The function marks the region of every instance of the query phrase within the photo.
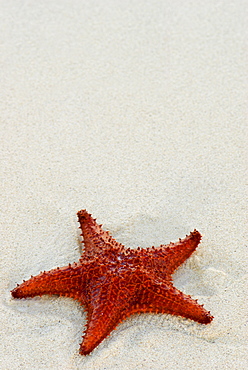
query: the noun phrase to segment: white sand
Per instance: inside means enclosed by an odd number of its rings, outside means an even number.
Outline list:
[[[0,316],[1,322],[0,369],[114,369],[247,369],[245,286],[247,229],[245,191],[245,115],[246,71],[245,66],[246,24],[245,1],[204,0],[188,1],[124,1],[118,0],[96,1],[5,1],[0,3],[1,53],[1,172],[1,287]],[[126,320],[88,357],[79,356],[78,351],[85,320],[83,309],[74,301],[66,298],[46,297],[27,300],[13,300],[9,291],[32,274],[76,261],[80,257],[76,216],[76,211],[85,207],[120,241],[128,247],[157,245],[181,238],[196,227],[203,235],[202,243],[195,254],[174,275],[175,286],[198,299],[215,317],[213,323],[207,326],[167,315],[136,315]]]

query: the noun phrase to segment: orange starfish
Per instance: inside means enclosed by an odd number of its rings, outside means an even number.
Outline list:
[[[211,323],[213,316],[189,296],[182,293],[173,286],[171,275],[177,267],[187,259],[197,247],[201,238],[200,233],[196,230],[179,242],[145,249],[127,249],[121,244],[117,242],[105,231],[96,222],[86,210],[81,210],[78,215],[84,241],[84,251],[78,263],[41,273],[18,286],[11,291],[13,298],[24,298],[47,294],[51,295],[55,294],[73,298],[77,300],[86,307],[87,315],[87,325],[84,337],[80,347],[80,354],[84,355],[88,354],[123,320],[132,314],[145,312],[166,313],[177,315],[205,324]]]

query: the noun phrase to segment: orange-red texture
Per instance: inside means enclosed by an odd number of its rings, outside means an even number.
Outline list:
[[[81,257],[77,263],[45,272],[33,277],[19,285],[11,291],[13,298],[25,298],[48,294],[70,297],[79,301],[87,310],[87,325],[80,348],[80,352],[83,356],[88,354],[123,320],[134,313],[152,312],[157,313],[167,313],[184,317],[206,325],[212,321],[213,316],[188,295],[184,294],[173,286],[171,275],[177,267],[183,263],[193,252],[197,247],[201,238],[200,233],[196,230],[179,242],[145,249],[128,249],[118,242],[106,231],[101,228],[86,210],[80,210],[78,214],[84,245],[84,250]]]

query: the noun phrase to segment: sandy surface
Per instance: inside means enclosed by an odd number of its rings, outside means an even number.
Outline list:
[[[245,299],[247,233],[245,187],[246,107],[245,100],[247,79],[245,66],[246,48],[245,1],[161,1],[125,1],[115,0],[99,1],[5,1],[0,2],[1,72],[0,126],[1,196],[1,275],[0,318],[1,322],[0,369],[106,369],[247,369],[247,339]],[[199,300],[216,318],[208,327],[170,315],[136,315],[123,322],[91,355],[84,357],[77,354],[86,319],[83,309],[73,300],[48,296],[26,300],[13,300],[9,291],[24,279],[57,266],[63,266],[79,259],[80,249],[76,212],[85,207],[118,240],[129,247],[158,245],[182,238],[196,227],[204,236],[198,250],[174,275],[175,286]]]

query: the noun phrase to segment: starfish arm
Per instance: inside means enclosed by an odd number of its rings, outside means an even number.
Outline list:
[[[142,298],[137,305],[136,312],[154,312],[167,313],[173,315],[178,315],[195,321],[203,324],[207,324],[211,322],[213,318],[210,313],[210,312],[203,308],[203,306],[198,304],[196,300],[192,299],[189,295],[185,295],[171,284],[151,283],[150,287],[147,288],[143,291]]]
[[[87,325],[84,338],[80,346],[80,352],[82,355],[86,355],[92,351],[96,347],[116,328],[116,326],[128,316],[125,312],[125,305],[124,299],[117,296],[115,299],[111,300],[101,297],[101,302],[100,300],[94,308],[91,304],[87,306]]]
[[[82,293],[84,289],[84,276],[82,273],[82,267],[76,265],[70,265],[66,267],[54,269],[47,272],[40,273],[39,275],[32,277],[28,280],[19,285],[10,292],[14,298],[22,298],[33,297],[38,295],[41,296],[46,294],[50,295],[57,294],[57,295],[70,297],[76,299],[82,299]]]
[[[117,251],[121,251],[124,250],[124,246],[120,243],[116,242],[116,240],[110,235],[108,231],[104,231],[101,226],[97,224],[96,220],[92,218],[92,217],[86,210],[82,210],[77,213],[79,222],[80,223],[80,227],[82,231],[83,242],[85,247],[85,255],[90,256],[94,256],[98,253],[102,253],[102,251],[108,249],[113,248]]]
[[[182,240],[181,239],[176,243],[172,243],[168,245],[162,245],[158,248],[151,249],[149,248],[153,255],[152,262],[153,260],[154,269],[158,271],[159,275],[162,271],[162,274],[172,274],[176,268],[182,264],[186,259],[188,259],[197,247],[201,239],[201,234],[196,230],[192,232]]]
[[[108,302],[103,309],[101,304],[101,309],[93,310],[94,311],[87,314],[88,322],[84,338],[80,346],[80,352],[82,355],[86,355],[92,351],[96,347],[107,337],[123,319],[123,317],[120,313],[120,308],[115,305]]]

